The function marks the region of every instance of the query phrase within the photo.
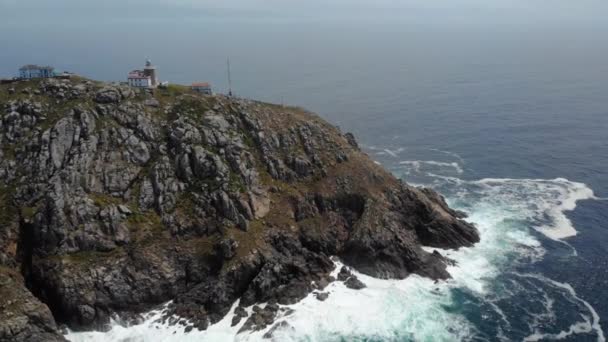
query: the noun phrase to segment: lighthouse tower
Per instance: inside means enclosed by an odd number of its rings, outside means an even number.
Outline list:
[[[146,62],[144,70],[144,75],[148,77],[150,77],[152,87],[157,87],[158,83],[157,73],[156,66],[152,65],[152,62],[148,59]]]

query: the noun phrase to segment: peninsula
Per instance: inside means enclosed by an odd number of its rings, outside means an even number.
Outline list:
[[[373,162],[358,146],[355,138],[305,110],[219,95],[206,95],[175,84],[151,91],[93,81],[74,76],[67,79],[41,79],[23,80],[0,85],[0,341],[64,341],[61,326],[76,330],[103,329],[114,314],[128,320],[171,300],[168,319],[179,318],[176,323],[203,330],[229,313],[234,302],[240,300],[233,324],[242,324],[242,330],[269,328],[278,316],[285,315],[282,305],[295,303],[314,291],[322,301],[324,286],[333,281],[343,281],[354,290],[366,286],[345,267],[335,280],[330,274],[334,268],[333,257],[362,273],[381,278],[402,278],[415,274],[439,280],[448,278],[447,261],[439,252],[428,253],[421,247],[459,248],[479,241],[477,230],[447,205],[437,192],[407,185]],[[260,303],[269,304],[249,315],[242,309]]]

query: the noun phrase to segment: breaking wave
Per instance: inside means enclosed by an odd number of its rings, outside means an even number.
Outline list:
[[[407,161],[394,163],[393,171],[408,181],[433,187],[445,195],[450,206],[468,213],[468,220],[476,225],[480,232],[481,242],[473,247],[457,250],[438,250],[456,262],[447,268],[453,279],[437,283],[415,275],[403,280],[380,280],[354,272],[368,287],[361,290],[350,290],[338,281],[328,285],[329,298],[321,303],[311,294],[299,303],[289,306],[294,312],[277,320],[288,323],[273,332],[273,341],[393,341],[522,340],[526,341],[555,340],[578,336],[585,340],[605,341],[599,317],[594,308],[579,296],[569,284],[557,282],[542,275],[519,269],[542,260],[546,252],[542,242],[545,237],[556,240],[575,235],[576,229],[564,213],[575,208],[577,201],[595,198],[592,190],[584,184],[562,179],[485,179],[468,181],[453,176],[463,172],[461,166],[465,161]],[[66,337],[72,341],[259,341],[268,330],[236,334],[241,324],[230,328],[233,311],[222,320],[205,331],[185,332],[183,327],[157,323],[163,308],[147,314],[144,323],[126,328],[115,322],[109,332],[69,333]],[[397,155],[397,150],[385,151],[377,149],[389,155]],[[337,271],[342,264],[335,260]]]

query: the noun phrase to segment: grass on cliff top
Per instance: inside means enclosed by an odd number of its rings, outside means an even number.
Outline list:
[[[156,99],[159,103],[159,113],[163,111],[165,107],[174,107],[168,119],[174,119],[175,109],[190,113],[190,115],[195,117],[203,115],[206,110],[212,108],[213,104],[213,96],[205,95],[195,92],[188,86],[176,84],[171,84],[166,87],[160,87],[153,90],[152,97]]]
[[[181,95],[187,94],[194,93],[190,88],[184,85],[174,84],[169,84],[168,86],[164,88],[160,87],[156,89],[155,90],[155,94],[164,97],[175,98]],[[158,96],[157,97],[158,100]]]
[[[259,101],[253,101],[249,111],[252,112],[256,118],[260,119],[264,124],[264,126],[276,132],[284,132],[295,126],[299,123],[312,122],[322,127],[325,127],[334,130],[335,133],[339,134],[337,128],[333,126],[316,114],[302,107],[276,104]]]
[[[168,119],[173,120],[180,116],[185,116],[196,121],[202,118],[207,111],[212,109],[216,102],[214,98],[207,96],[207,97],[192,95],[186,95],[175,99],[172,102],[172,107],[170,111]]]

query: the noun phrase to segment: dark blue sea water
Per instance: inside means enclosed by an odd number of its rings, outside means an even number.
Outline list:
[[[22,63],[44,63],[102,80],[123,80],[127,72],[151,58],[159,68],[161,79],[175,82],[212,81],[217,91],[226,91],[225,58],[231,57],[234,90],[239,96],[300,105],[354,133],[368,154],[407,182],[439,189],[452,205],[467,212],[483,233],[480,246],[451,255],[459,264],[453,270],[454,282],[437,286],[418,278],[394,283],[367,279],[369,290],[358,294],[336,287],[326,305],[305,301],[298,307],[303,314],[290,320],[298,332],[285,338],[310,341],[366,341],[539,340],[604,341],[608,318],[608,85],[608,4],[604,1],[502,1],[387,1],[313,1],[306,4],[255,1],[221,5],[210,2],[109,2],[105,6],[62,0],[50,5],[31,0],[20,2],[0,1],[0,76],[13,75]],[[101,340],[132,336],[154,341],[161,337],[139,327],[94,336]],[[206,339],[222,339],[229,335],[218,333]]]

